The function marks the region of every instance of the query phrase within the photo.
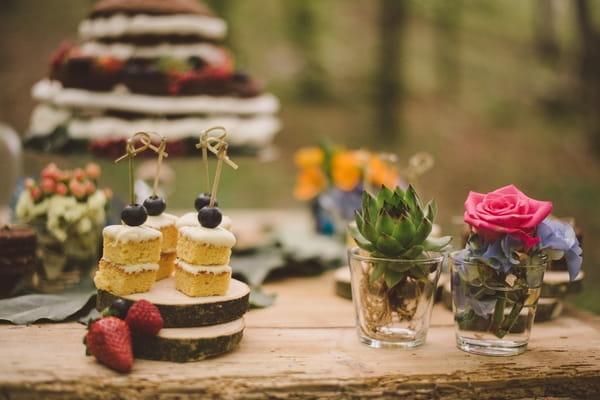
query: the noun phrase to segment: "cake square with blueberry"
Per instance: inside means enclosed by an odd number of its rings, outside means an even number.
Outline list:
[[[158,264],[160,259],[162,236],[161,232],[157,230],[139,226],[111,225],[103,228],[103,251],[98,270],[94,278],[94,282],[97,288],[108,291],[117,295],[123,295],[148,291],[156,279],[156,275],[159,268]]]

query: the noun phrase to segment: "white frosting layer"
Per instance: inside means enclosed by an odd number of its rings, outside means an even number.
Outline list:
[[[215,228],[207,228],[200,226],[185,226],[179,229],[180,235],[184,236],[195,242],[204,243],[220,247],[228,247],[230,248],[234,246],[236,242],[235,236],[229,231],[219,226]]]
[[[178,259],[174,262],[177,266],[190,273],[196,275],[202,272],[216,274],[220,274],[226,272],[231,273],[233,269],[229,266],[225,265],[221,266],[212,266],[192,265]]]
[[[228,61],[230,57],[227,51],[222,47],[209,43],[179,44],[162,43],[154,46],[137,46],[132,44],[122,43],[105,44],[98,42],[87,42],[82,44],[80,48],[82,55],[94,57],[101,57],[110,56],[122,60],[126,60],[132,58],[146,58],[169,57],[181,59],[187,59],[192,56],[199,57],[209,64],[218,65]]]
[[[248,98],[203,95],[191,96],[156,96],[130,93],[125,87],[116,88],[110,92],[95,92],[82,89],[64,88],[59,81],[45,79],[36,83],[32,89],[32,95],[35,100],[53,104],[60,107],[68,107],[78,109],[115,110],[149,114],[153,115],[184,114],[213,114],[217,113],[238,115],[273,114],[279,110],[279,100],[271,94],[266,93],[256,97]]]
[[[159,269],[159,265],[157,264],[149,264],[151,263],[145,264],[123,265],[116,264],[112,264],[115,265],[125,272],[128,273],[135,273],[145,271],[154,271]]]
[[[66,123],[71,117],[71,112],[65,109],[60,109],[44,104],[38,104],[31,113],[29,131],[32,132],[37,132],[47,134],[52,131],[57,127]]]
[[[113,239],[118,242],[122,243],[126,243],[131,241],[142,242],[142,241],[155,240],[162,237],[161,232],[150,228],[139,226],[115,225],[108,225],[103,230],[103,235]]]
[[[198,212],[191,212],[185,214],[177,219],[176,225],[178,229],[185,226],[192,227],[196,227],[200,226],[198,218]],[[230,217],[223,215],[222,220],[219,226],[230,231],[232,226],[232,221]]]
[[[170,225],[175,225],[177,218],[176,216],[168,213],[163,212],[159,215],[155,216],[148,215],[146,222],[141,226],[148,227],[158,229],[163,228]]]
[[[252,145],[256,146],[270,142],[281,128],[281,122],[273,115],[260,115],[255,117],[243,118],[232,116],[196,117],[187,117],[174,119],[154,118],[147,118],[132,120],[128,120],[112,117],[70,118],[71,114],[63,109],[58,109],[41,104],[35,108],[30,120],[29,136],[46,136],[61,125],[65,125],[70,136],[75,139],[93,140],[100,139],[124,139],[130,136],[131,132],[148,131],[159,132],[171,141],[189,137],[196,137],[198,133],[205,129],[215,126],[224,126],[228,133],[228,140],[231,145]]]
[[[140,14],[129,16],[122,14],[118,14],[104,18],[84,19],[79,26],[79,37],[84,40],[106,37],[112,38],[124,35],[145,35],[149,34],[156,35],[174,34],[181,35],[198,35],[206,38],[217,39],[223,39],[227,32],[227,25],[222,19],[206,16],[178,14],[174,15],[148,15]]]

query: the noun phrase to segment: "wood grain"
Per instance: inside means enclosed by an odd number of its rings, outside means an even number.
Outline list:
[[[145,299],[155,304],[160,311],[164,321],[164,328],[193,327],[220,324],[241,318],[248,309],[250,289],[245,283],[232,279],[228,290],[224,296],[190,297],[176,290],[173,278],[168,278],[157,282],[153,286],[148,292],[132,294],[120,297],[133,301]],[[112,304],[119,297],[106,291],[99,290],[95,307],[100,311]]]
[[[534,326],[529,349],[518,357],[500,358],[471,355],[458,350],[455,345],[452,315],[442,304],[436,304],[426,344],[413,350],[372,349],[358,342],[355,331],[352,301],[336,296],[333,272],[319,277],[291,279],[265,285],[264,292],[278,295],[273,306],[247,313],[243,339],[235,350],[218,357],[190,363],[177,363],[136,359],[131,374],[123,375],[106,368],[85,355],[81,341],[86,327],[73,323],[49,324],[26,326],[0,325],[0,398],[12,399],[31,398],[57,399],[62,398],[106,399],[115,398],[181,399],[202,398],[250,399],[352,399],[361,398],[446,399],[514,399],[545,397],[595,398],[600,391],[600,318],[577,310],[566,309],[560,317]]]

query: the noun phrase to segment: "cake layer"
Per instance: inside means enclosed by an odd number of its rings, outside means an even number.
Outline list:
[[[135,227],[123,225],[111,225],[103,228],[103,257],[113,263],[123,265],[157,264],[160,258],[160,251],[162,239],[162,235],[159,231],[149,228],[137,226]]]
[[[154,115],[214,114],[250,115],[259,114],[272,114],[278,111],[279,103],[276,97],[267,93],[255,97],[243,98],[224,96],[197,95],[185,96],[157,96],[131,93],[126,90],[115,90],[108,92],[95,92],[83,89],[69,88],[64,88],[60,81],[44,79],[35,84],[32,90],[32,94],[35,100],[52,104],[56,106],[77,109],[111,110],[124,111]]]
[[[79,37],[83,40],[88,40],[106,37],[113,38],[128,35],[161,35],[165,34],[194,35],[199,37],[220,40],[226,36],[227,26],[223,20],[215,17],[200,15],[179,14],[171,15],[150,15],[140,14],[134,15],[116,14],[106,17],[100,17],[83,20],[79,26]]]
[[[35,230],[29,226],[21,225],[5,225],[0,227],[0,257],[2,256],[9,257],[30,256],[34,255],[37,245],[37,236]]]
[[[231,254],[231,249],[235,244],[235,237],[232,233],[221,227],[211,228],[199,227],[183,227],[179,229],[179,234],[177,248],[178,258],[189,264],[210,266],[213,265],[228,265]]]
[[[161,280],[172,276],[174,268],[174,264],[177,256],[175,251],[171,252],[161,253],[159,263],[159,268],[157,272],[156,281]]]
[[[157,216],[148,216],[147,220],[142,226],[158,230],[162,233],[161,252],[174,252],[176,248],[178,235],[178,230],[176,226],[177,217],[171,214],[163,213]]]
[[[230,59],[229,52],[223,47],[210,43],[201,42],[197,43],[179,44],[168,43],[163,42],[152,46],[139,46],[128,43],[114,43],[108,44],[95,41],[82,43],[80,47],[80,54],[84,56],[95,57],[112,57],[123,61],[134,58],[144,58],[149,59],[163,57],[169,57],[177,59],[186,60],[192,57],[197,57],[209,64],[216,65],[220,65]]]
[[[120,296],[129,294],[147,292],[152,286],[156,279],[157,269],[149,270],[141,270],[137,272],[133,272],[129,273],[124,271],[122,267],[103,258],[100,260],[98,269],[94,277],[94,282],[97,288]]]
[[[226,295],[231,277],[231,268],[225,269],[221,272],[210,272],[201,270],[196,273],[191,273],[182,267],[180,262],[176,260],[174,275],[175,285],[176,289],[190,297],[219,296]]]
[[[112,14],[124,14],[129,15],[139,13],[154,15],[187,14],[213,16],[212,11],[205,5],[195,0],[171,0],[167,1],[163,0],[101,0],[95,4],[89,16],[91,18],[114,15]]]

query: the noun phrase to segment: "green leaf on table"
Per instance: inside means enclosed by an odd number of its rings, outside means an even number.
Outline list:
[[[56,322],[66,320],[85,309],[91,306],[96,290],[90,279],[83,281],[78,285],[74,287],[59,293],[49,294],[29,294],[16,297],[0,300],[0,320],[7,321],[16,324],[28,324],[46,320]]]

